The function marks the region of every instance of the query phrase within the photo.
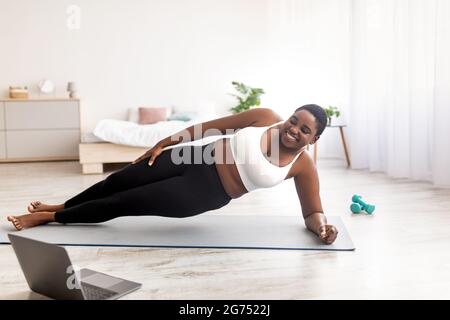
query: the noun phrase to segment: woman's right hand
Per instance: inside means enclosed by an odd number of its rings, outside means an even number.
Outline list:
[[[156,144],[156,145],[146,152],[141,156],[132,162],[132,164],[135,164],[141,161],[146,158],[150,157],[148,164],[150,167],[154,162],[155,160],[162,152],[163,147],[158,144]]]

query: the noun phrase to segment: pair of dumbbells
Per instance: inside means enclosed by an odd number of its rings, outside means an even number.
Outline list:
[[[363,211],[370,215],[374,212],[375,208],[375,206],[370,204],[368,204],[361,200],[361,196],[357,195],[353,195],[352,200],[353,203],[351,204],[350,209],[353,212],[351,213],[357,214],[361,213]]]

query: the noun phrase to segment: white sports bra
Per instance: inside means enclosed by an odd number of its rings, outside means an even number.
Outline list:
[[[240,177],[245,187],[249,192],[256,189],[272,187],[282,182],[287,176],[292,165],[302,153],[304,149],[294,158],[290,164],[282,167],[277,166],[266,159],[261,149],[261,141],[263,133],[270,128],[284,122],[282,121],[273,125],[264,127],[247,127],[237,131],[235,135],[230,138],[230,144],[233,157]]]

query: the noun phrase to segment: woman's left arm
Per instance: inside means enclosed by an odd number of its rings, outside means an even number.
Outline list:
[[[335,226],[327,224],[327,220],[323,212],[320,196],[319,178],[316,167],[308,153],[300,157],[300,170],[294,177],[295,184],[297,192],[299,198],[306,227],[317,235],[325,244],[332,244],[336,239],[338,232]]]

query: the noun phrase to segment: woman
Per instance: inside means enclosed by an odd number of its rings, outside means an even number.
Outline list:
[[[28,208],[29,214],[18,216],[9,216],[8,220],[19,230],[51,222],[65,223],[99,223],[122,216],[156,215],[170,217],[188,217],[219,208],[255,189],[271,187],[280,183],[286,179],[294,178],[296,188],[301,205],[306,227],[317,235],[326,245],[334,242],[338,233],[336,228],[328,224],[322,208],[319,192],[319,182],[316,168],[309,154],[303,152],[308,144],[314,144],[325,129],[327,120],[324,110],[316,105],[306,105],[297,109],[287,121],[283,121],[276,113],[269,109],[257,108],[238,114],[225,117],[192,126],[162,140],[131,164],[116,172],[60,205],[47,205],[38,201],[32,202]],[[203,146],[175,146],[179,143],[216,134],[228,135],[230,130],[239,130],[233,136],[224,138]]]

